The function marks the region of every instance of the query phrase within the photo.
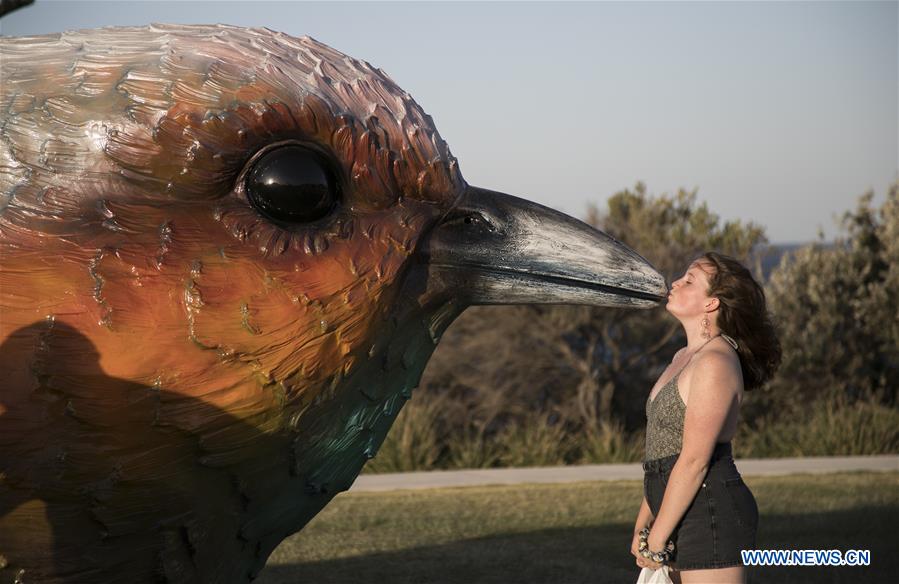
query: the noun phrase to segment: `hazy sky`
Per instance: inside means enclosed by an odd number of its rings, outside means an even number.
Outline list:
[[[138,25],[152,22],[213,23],[267,27],[300,36],[306,34],[383,69],[429,113],[460,163],[461,171],[470,184],[507,192],[583,217],[590,201],[604,208],[607,197],[642,180],[653,195],[698,187],[698,196],[724,219],[752,220],[766,227],[770,241],[782,243],[814,239],[820,225],[828,239],[837,232],[833,217],[853,207],[857,196],[873,188],[878,204],[899,170],[899,2],[601,2],[395,3],[227,2],[91,2],[38,0],[0,21],[2,35],[17,36],[109,25]]]

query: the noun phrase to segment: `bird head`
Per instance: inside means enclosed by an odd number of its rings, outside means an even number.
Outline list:
[[[97,345],[111,374],[166,385],[173,370],[185,391],[227,401],[248,377],[286,388],[311,387],[319,376],[364,359],[404,284],[425,311],[455,315],[470,304],[551,302],[641,307],[655,305],[666,293],[664,279],[633,251],[590,226],[532,202],[466,185],[455,160],[427,114],[382,71],[308,38],[295,38],[272,31],[231,27],[154,25],[140,28],[113,28],[3,41],[2,148],[4,209],[1,217],[6,328],[57,315],[78,325]]]
[[[268,30],[221,26],[155,26],[99,29],[25,38],[1,38],[3,84],[0,88],[0,226],[2,338],[6,343],[8,382],[0,400],[0,414],[26,401],[39,383],[27,355],[40,349],[37,339],[12,333],[43,322],[48,335],[58,321],[91,341],[104,375],[191,400],[160,409],[156,418],[203,437],[203,448],[215,454],[233,447],[233,438],[216,443],[214,412],[224,412],[265,436],[287,431],[295,452],[292,474],[318,485],[339,476],[345,489],[365,460],[355,448],[376,449],[402,402],[416,382],[441,332],[468,305],[510,303],[574,303],[641,308],[654,306],[667,294],[664,279],[637,253],[592,227],[541,205],[468,185],[430,117],[382,71],[307,37],[297,38]],[[64,386],[65,359],[43,359],[43,379],[56,373]],[[78,417],[79,401],[91,397],[73,390],[71,414]]]

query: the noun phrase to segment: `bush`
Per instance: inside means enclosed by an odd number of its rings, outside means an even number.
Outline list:
[[[629,435],[619,422],[601,422],[586,431],[581,439],[581,457],[579,462],[585,464],[636,462],[642,460],[645,444],[645,432],[641,431]]]
[[[882,209],[871,208],[872,192],[860,197],[856,210],[845,214],[843,224],[846,234],[830,246],[819,244],[806,246],[784,261],[773,273],[768,287],[769,301],[776,318],[783,350],[783,364],[772,382],[749,400],[749,418],[764,417],[767,411],[779,411],[788,418],[799,415],[813,402],[846,399],[850,404],[856,400],[875,400],[885,405],[895,406],[899,379],[899,185],[899,181],[891,187]]]
[[[570,463],[575,444],[575,437],[570,435],[559,421],[551,423],[552,416],[546,412],[528,417],[520,422],[510,424],[496,437],[501,453],[497,461],[499,466],[510,467],[549,466],[562,465]]]
[[[809,412],[796,419],[781,416],[768,422],[761,422],[756,428],[740,427],[734,442],[736,456],[747,458],[889,454],[899,452],[899,411],[872,400],[861,400],[850,404],[845,397],[839,396],[832,400],[819,400],[813,403]]]
[[[638,461],[643,457],[646,395],[684,338],[678,323],[662,309],[632,311],[573,306],[505,306],[469,308],[447,331],[423,377],[415,399],[405,406],[376,458],[367,464],[367,472]],[[844,234],[833,244],[814,243],[785,256],[765,286],[770,310],[774,313],[783,349],[783,365],[769,383],[747,395],[735,444],[739,456],[748,457],[894,453],[898,451],[896,398],[899,385],[899,182],[892,185],[881,208],[872,207],[873,193],[866,193],[843,219]],[[642,184],[611,196],[607,215],[591,209],[587,220],[636,249],[671,278],[702,250],[717,250],[745,261],[763,281],[759,258],[765,238],[763,230],[752,223],[721,222],[692,192],[650,197]]]

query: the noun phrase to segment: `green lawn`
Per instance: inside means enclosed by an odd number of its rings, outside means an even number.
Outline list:
[[[629,552],[633,523],[643,488],[638,480],[547,485],[501,486],[367,493],[341,494],[300,533],[288,539],[274,553],[257,581],[266,584],[299,582],[321,584],[340,582],[389,584],[406,582],[511,583],[635,583],[638,571]],[[759,549],[870,549],[871,567],[756,567],[750,581],[756,583],[899,582],[899,472],[893,473],[850,473],[777,477],[745,477],[760,506]]]

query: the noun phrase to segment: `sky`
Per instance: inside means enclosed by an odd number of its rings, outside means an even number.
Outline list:
[[[0,20],[0,35],[32,35],[103,26],[166,23],[223,23],[242,26],[263,26],[297,36],[308,35],[384,70],[430,114],[470,184],[521,196],[584,219],[589,203],[604,209],[610,196],[641,181],[651,195],[674,194],[681,188],[694,191],[721,219],[760,223],[772,243],[799,243],[839,234],[837,218],[855,206],[858,196],[872,189],[878,205],[899,173],[899,2],[341,2],[251,1],[158,2],[38,0]]]

